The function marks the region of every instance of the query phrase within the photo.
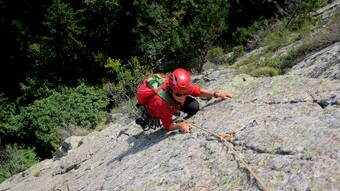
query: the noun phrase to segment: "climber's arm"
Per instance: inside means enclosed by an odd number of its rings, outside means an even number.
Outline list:
[[[201,88],[200,91],[200,96],[198,97],[214,97],[218,98],[219,97],[223,99],[225,99],[232,98],[233,96],[232,94],[228,93],[220,92],[212,91]]]

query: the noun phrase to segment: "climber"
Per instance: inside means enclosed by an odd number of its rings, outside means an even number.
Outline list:
[[[184,118],[188,118],[197,113],[199,109],[199,104],[197,100],[192,97],[212,97],[225,99],[232,98],[232,94],[207,90],[191,84],[191,78],[189,72],[181,68],[175,70],[171,73],[169,78],[161,74],[155,74],[146,78],[137,91],[137,106],[144,114],[136,119],[136,123],[142,126],[144,130],[153,129],[160,126],[160,119],[166,131],[180,130],[182,133],[189,133],[192,126],[190,123],[182,122],[177,123],[173,121],[172,116],[178,114],[180,110],[188,115]]]

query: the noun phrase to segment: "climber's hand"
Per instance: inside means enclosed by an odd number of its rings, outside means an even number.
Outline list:
[[[180,130],[180,132],[185,133],[189,133],[192,127],[192,125],[188,123],[182,122],[180,123],[172,123],[169,128],[170,131],[176,130]]]
[[[179,130],[183,133],[190,133],[192,126],[191,124],[187,123],[179,123]]]
[[[229,99],[233,97],[233,95],[228,93],[218,92],[215,93],[216,97],[219,97],[223,99]]]

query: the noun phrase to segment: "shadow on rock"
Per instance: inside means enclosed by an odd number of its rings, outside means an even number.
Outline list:
[[[108,166],[112,163],[116,161],[120,161],[125,157],[129,155],[135,154],[139,152],[147,149],[167,138],[175,135],[176,133],[174,132],[168,133],[162,128],[161,128],[149,134],[147,134],[144,132],[138,133],[140,134],[130,136],[127,140],[129,144],[133,143],[133,146],[131,147],[126,151],[122,153],[118,156],[109,161],[106,165]]]

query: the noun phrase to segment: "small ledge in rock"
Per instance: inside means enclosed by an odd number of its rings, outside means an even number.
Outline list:
[[[328,106],[331,105],[335,105],[340,103],[336,100],[336,96],[334,95],[327,99],[318,100],[314,100],[314,102],[316,102],[320,107],[324,109]]]

